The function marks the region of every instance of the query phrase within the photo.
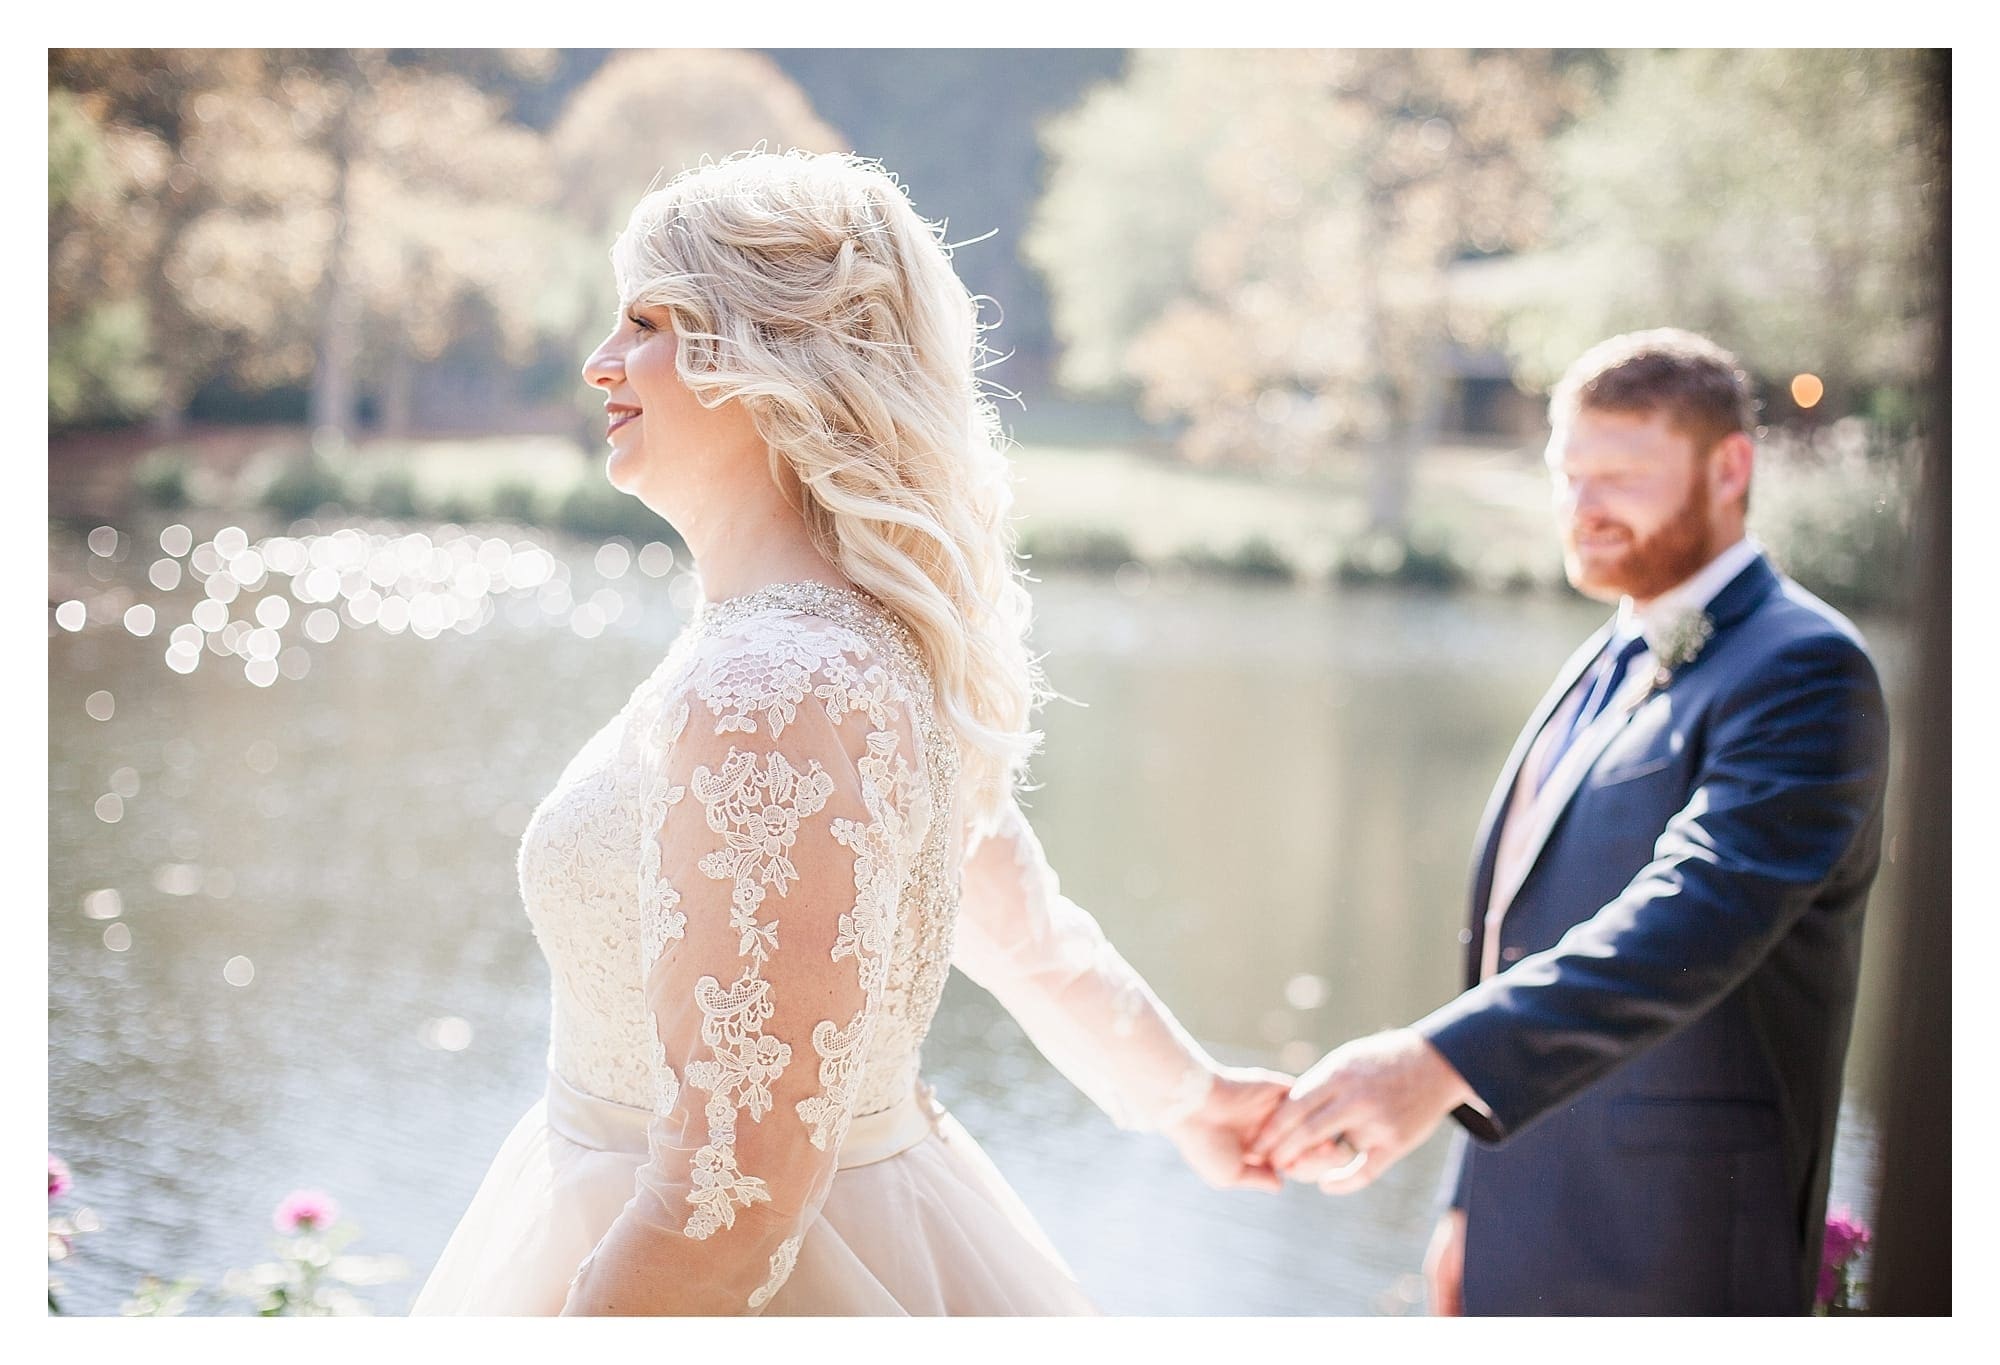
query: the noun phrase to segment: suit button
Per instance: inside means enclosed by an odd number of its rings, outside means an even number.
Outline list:
[[[1502,950],[1500,955],[1503,961],[1512,962],[1520,960],[1524,955],[1524,949],[1517,947],[1507,947]]]

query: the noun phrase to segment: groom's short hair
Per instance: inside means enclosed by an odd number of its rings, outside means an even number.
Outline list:
[[[1549,418],[1552,428],[1562,429],[1578,411],[1592,410],[1635,414],[1660,413],[1692,440],[1697,454],[1705,454],[1726,436],[1739,431],[1755,436],[1757,406],[1747,374],[1734,356],[1707,338],[1681,329],[1663,328],[1615,336],[1592,347],[1573,363],[1551,393]]]

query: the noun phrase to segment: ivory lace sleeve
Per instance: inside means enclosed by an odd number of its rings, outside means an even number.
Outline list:
[[[728,1314],[760,1311],[791,1273],[805,1232],[830,1188],[880,1004],[910,841],[910,730],[876,669],[865,675],[845,658],[782,657],[750,647],[718,661],[685,697],[662,707],[660,744],[665,758],[646,820],[658,819],[657,858],[642,852],[642,950],[651,1015],[655,1113],[633,1196],[573,1279],[565,1314]]]
[[[1094,919],[1065,896],[1036,836],[1017,806],[1010,804],[995,830],[967,851],[963,871],[963,893],[953,964],[997,997],[1048,1060],[1123,1128],[1145,1130],[1164,1128],[1194,1110],[1205,1098],[1217,1066],[1107,939]]]

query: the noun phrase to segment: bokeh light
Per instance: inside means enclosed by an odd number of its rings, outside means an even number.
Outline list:
[[[103,932],[103,945],[112,952],[126,952],[132,945],[132,936],[130,928],[124,922],[109,924]]]
[[[123,913],[122,897],[116,889],[104,888],[87,893],[82,899],[82,913],[89,919],[115,919]]]
[[[86,699],[85,710],[90,717],[101,722],[109,721],[115,713],[115,701],[111,692],[104,690],[99,690],[91,693]]]
[[[192,530],[183,524],[175,523],[162,530],[159,541],[160,547],[164,554],[175,559],[187,555],[193,543]]]
[[[65,630],[73,632],[82,630],[87,620],[87,609],[83,601],[72,599],[60,604],[55,611],[56,623]]]
[[[143,638],[152,635],[156,622],[154,607],[140,602],[128,608],[123,615],[123,623],[128,632],[134,636]]]
[[[178,897],[188,897],[198,893],[203,884],[202,869],[198,866],[188,863],[168,863],[154,869],[153,884],[156,890],[163,894]]]
[[[594,558],[594,567],[599,575],[607,579],[621,578],[630,567],[632,560],[631,552],[622,543],[610,542],[599,547]]]
[[[664,577],[674,566],[674,554],[670,546],[655,540],[645,545],[638,553],[637,562],[642,573],[654,578]]]
[[[1298,974],[1289,979],[1284,988],[1285,999],[1292,1008],[1303,1011],[1313,1010],[1321,1006],[1327,998],[1328,985],[1324,978],[1311,974]]]
[[[248,986],[254,978],[255,972],[254,963],[246,956],[238,955],[230,958],[224,965],[222,974],[227,983],[238,988]]]
[[[323,607],[314,609],[305,619],[303,629],[307,637],[316,643],[326,644],[333,640],[339,634],[340,624],[338,613]]]
[[[1789,387],[1794,404],[1801,409],[1810,409],[1817,405],[1824,397],[1825,389],[1823,382],[1818,376],[1810,373],[1802,373],[1794,376]]]
[[[446,1016],[426,1021],[422,1031],[424,1045],[448,1052],[460,1052],[469,1047],[473,1036],[473,1031],[468,1021],[458,1016]]]

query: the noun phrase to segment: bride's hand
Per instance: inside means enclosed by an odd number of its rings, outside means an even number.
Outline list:
[[[1278,1191],[1284,1181],[1267,1163],[1246,1161],[1244,1150],[1288,1093],[1293,1079],[1280,1073],[1257,1068],[1224,1067],[1215,1072],[1207,1095],[1200,1107],[1164,1131],[1196,1174],[1214,1188],[1250,1188]]]

